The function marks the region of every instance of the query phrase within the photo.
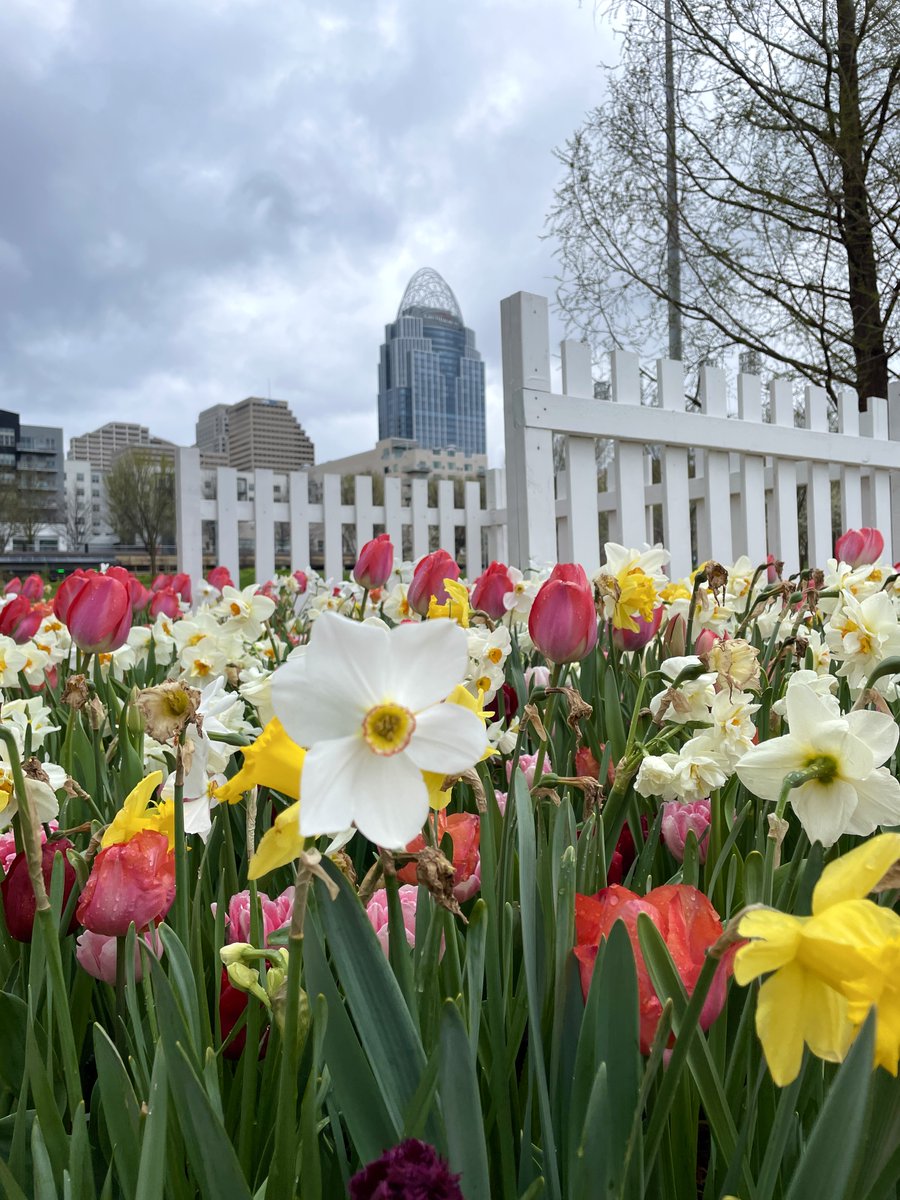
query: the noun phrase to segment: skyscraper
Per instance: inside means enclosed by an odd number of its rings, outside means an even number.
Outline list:
[[[395,321],[387,326],[379,363],[379,438],[407,438],[428,449],[456,448],[468,453],[485,454],[485,388],[484,365],[475,345],[475,333],[465,326],[458,302],[447,282],[432,268],[423,268],[415,273],[406,288]]]

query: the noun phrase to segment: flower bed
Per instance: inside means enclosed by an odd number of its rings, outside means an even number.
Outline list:
[[[606,546],[606,565],[592,581],[573,563],[529,575],[497,563],[468,583],[445,550],[399,566],[386,536],[364,548],[351,581],[325,581],[308,571],[239,591],[221,567],[202,582],[160,576],[149,590],[120,568],[74,575],[48,601],[40,578],[11,582],[0,606],[0,1189],[9,1197],[408,1198],[740,1197],[745,1200],[892,1196],[900,1176],[900,915],[900,785],[897,774],[900,585],[874,531],[853,531],[823,568],[784,580],[777,563],[706,564],[685,581],[667,577],[665,550]]]

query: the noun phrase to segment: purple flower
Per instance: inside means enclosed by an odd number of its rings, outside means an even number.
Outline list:
[[[458,1181],[460,1176],[451,1173],[447,1164],[430,1145],[416,1139],[407,1139],[367,1165],[350,1180],[350,1200],[464,1200]]]

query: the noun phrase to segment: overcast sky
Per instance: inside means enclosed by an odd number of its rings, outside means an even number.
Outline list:
[[[452,286],[487,362],[489,454],[493,465],[503,461],[498,301],[517,289],[553,294],[554,256],[540,234],[561,168],[552,155],[601,95],[603,63],[615,55],[609,29],[576,0],[170,0],[4,0],[0,6],[0,150],[5,184],[0,205],[0,403],[33,423],[62,424],[67,439],[111,420],[140,421],[156,434],[187,445],[200,408],[257,394],[287,399],[314,439],[319,460],[371,447],[375,437],[378,346],[412,272],[424,265],[436,267]]]

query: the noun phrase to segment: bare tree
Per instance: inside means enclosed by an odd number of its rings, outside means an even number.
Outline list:
[[[36,538],[41,528],[56,525],[61,515],[60,496],[55,490],[47,486],[46,476],[40,472],[26,469],[17,471],[16,477],[17,495],[15,513],[14,534],[21,538],[28,549],[33,549]]]
[[[0,476],[0,553],[4,552],[18,527],[19,519],[19,493],[14,472]]]
[[[690,365],[719,358],[737,344],[826,387],[834,400],[842,386],[855,387],[862,408],[871,395],[885,395],[900,331],[900,198],[900,7],[887,0],[630,0],[622,64],[611,77],[608,96],[558,154],[566,169],[548,220],[562,266],[557,299],[572,325],[615,345],[644,343],[659,351],[673,306],[683,317],[685,357]],[[673,148],[681,281],[671,273]],[[671,34],[671,57],[665,55],[665,30]]]
[[[110,522],[122,542],[128,544],[136,540],[146,549],[150,562],[150,574],[156,574],[159,549],[164,541],[171,541],[174,536],[175,510],[174,465],[167,457],[141,450],[130,450],[120,454],[106,475],[106,496]]]
[[[66,497],[65,508],[58,526],[59,531],[65,538],[66,546],[69,550],[78,549],[88,542],[91,531],[93,514],[91,500],[83,495],[78,495],[77,489],[73,489]]]

